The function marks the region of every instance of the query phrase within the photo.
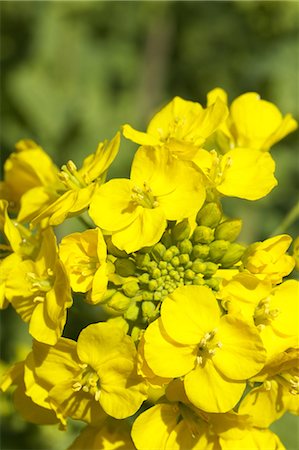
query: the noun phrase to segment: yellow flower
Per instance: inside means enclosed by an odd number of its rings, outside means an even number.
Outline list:
[[[276,106],[272,103],[261,99],[258,93],[250,92],[237,97],[232,103],[230,107],[230,113],[226,123],[221,129],[223,134],[221,142],[227,141],[224,146],[226,149],[234,147],[245,147],[262,151],[266,151],[277,142],[296,129],[298,125],[295,119],[288,113],[284,118]],[[208,105],[212,105],[220,99],[224,102],[227,102],[227,95],[222,89],[217,88],[208,93]]]
[[[256,200],[265,196],[277,185],[277,181],[274,176],[275,164],[270,155],[254,149],[244,148],[233,148],[223,155],[218,155],[215,150],[209,151],[202,149],[191,159],[202,171],[206,177],[209,187],[214,188],[222,195],[243,198],[249,200]]]
[[[90,325],[81,331],[77,342],[64,338],[60,338],[55,346],[51,347],[35,342],[33,354],[34,361],[26,367],[31,371],[36,384],[45,387],[48,392],[48,398],[60,419],[69,417],[82,420],[92,424],[96,424],[102,421],[106,413],[116,418],[120,419],[130,416],[136,412],[146,397],[146,385],[136,373],[136,351],[133,341],[120,328],[108,323],[98,323]],[[31,396],[34,396],[35,385],[31,391]]]
[[[58,259],[56,239],[52,229],[49,228],[43,233],[41,247],[39,253],[35,261],[28,259],[21,262],[11,271],[6,280],[6,296],[22,319],[29,324],[29,332],[33,337],[39,341],[52,345],[56,343],[59,336],[61,336],[66,320],[66,309],[72,305],[72,299],[68,279],[61,261]]]
[[[262,242],[258,242],[250,245],[244,255],[243,260],[244,267],[250,272],[261,279],[269,279],[274,284],[281,283],[283,277],[287,276],[293,269],[295,265],[294,257],[285,254],[292,241],[291,237],[285,234],[272,237]]]
[[[17,210],[20,205],[20,200],[23,195],[31,189],[40,186],[50,186],[56,183],[57,179],[58,170],[50,158],[41,147],[31,140],[21,140],[16,145],[16,151],[11,154],[4,164],[4,180],[0,185],[0,194],[1,198],[8,200],[11,208]]]
[[[215,297],[211,290],[204,286],[184,286],[177,289],[163,301],[161,309],[161,317],[150,325],[145,332],[144,337],[145,341],[144,352],[146,361],[155,374],[164,377],[179,377],[184,376],[184,385],[188,399],[197,407],[209,412],[224,412],[234,407],[240,398],[245,388],[245,380],[259,371],[263,366],[265,359],[265,351],[257,330],[244,321],[229,314],[221,316],[219,307]],[[199,392],[198,386],[203,387]]]
[[[78,170],[73,162],[69,161],[56,176],[56,184],[52,184],[52,192],[54,186],[54,193],[49,199],[49,190],[48,186],[44,186],[32,189],[25,193],[22,198],[22,207],[18,217],[18,221],[27,221],[31,220],[34,226],[42,221],[43,228],[49,225],[55,226],[63,222],[67,218],[79,214],[86,209],[90,202],[96,185],[104,182],[108,168],[114,159],[118,151],[120,142],[120,132],[113,139],[99,144],[96,152],[86,157],[83,163],[82,168]]]
[[[189,160],[205,141],[217,128],[226,118],[228,113],[226,105],[220,100],[216,100],[214,104],[205,109],[198,103],[185,100],[179,97],[176,97],[153,117],[148,126],[146,133],[137,131],[127,124],[123,126],[123,133],[125,137],[139,144],[147,146],[164,146],[170,150],[173,154],[179,158]]]
[[[234,315],[243,316],[244,320],[248,321],[256,326],[260,332],[260,336],[267,351],[267,360],[293,346],[298,346],[298,312],[299,284],[296,280],[288,280],[273,289],[269,280],[260,280],[251,274],[245,273],[240,273],[232,278],[230,281],[223,281],[223,286],[217,297],[222,299],[222,303],[225,308]]]
[[[135,156],[132,166],[130,179],[112,179],[97,189],[91,202],[89,212],[96,225],[112,234],[112,244],[128,253],[136,251],[143,247],[155,244],[161,237],[167,225],[167,220],[181,220],[194,214],[203,204],[205,197],[205,191],[200,174],[195,169],[184,162],[173,158],[168,150],[158,148],[140,147]]]
[[[67,450],[80,450],[84,449],[93,450],[136,450],[130,436],[130,429],[128,424],[124,421],[107,418],[102,425],[96,427],[89,425],[82,430],[80,434],[68,448]]]
[[[294,240],[293,245],[293,255],[292,255],[295,260],[295,268],[298,272],[299,270],[299,236]]]
[[[62,239],[59,248],[60,257],[70,278],[71,289],[76,292],[86,292],[91,291],[88,299],[93,303],[98,303],[102,299],[107,287],[108,280],[107,273],[107,262],[106,264],[107,252],[106,245],[100,229],[92,229],[79,233],[74,233],[67,236]]]
[[[24,383],[24,375],[25,361],[22,361],[15,364],[6,372],[2,378],[0,386],[1,391],[5,392],[12,386],[16,386],[13,396],[14,400],[14,405],[16,409],[26,421],[41,425],[54,424],[59,422],[54,411],[51,408],[50,404],[44,400],[43,404],[35,403],[26,393],[26,387]]]

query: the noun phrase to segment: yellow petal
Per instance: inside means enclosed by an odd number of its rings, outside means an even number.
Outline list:
[[[274,176],[275,164],[269,153],[262,153],[257,150],[245,148],[235,148],[224,155],[221,161],[222,172],[223,176],[217,187],[219,192],[227,196],[233,196],[243,198],[249,200],[256,200],[265,196],[277,185],[277,181]]]
[[[230,410],[238,403],[246,386],[246,382],[236,382],[226,378],[220,374],[214,366],[213,362],[208,359],[203,367],[199,366],[185,376],[184,382],[186,394],[192,404],[201,409],[208,412],[225,412]]]
[[[216,299],[213,293],[209,288],[202,286],[185,286],[178,288],[163,301],[161,311],[161,316],[164,328],[169,336],[177,342],[181,344],[192,345],[198,344],[205,334],[211,331],[218,326],[220,315],[219,307]]]

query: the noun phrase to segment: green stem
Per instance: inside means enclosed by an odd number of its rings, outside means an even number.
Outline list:
[[[274,231],[271,235],[275,235],[283,233],[292,225],[299,216],[299,200],[294,206],[288,213],[281,223],[279,225]]]

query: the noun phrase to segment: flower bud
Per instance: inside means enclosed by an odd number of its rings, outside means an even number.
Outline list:
[[[130,304],[131,300],[126,296],[120,292],[116,292],[107,302],[107,305],[114,310],[118,312],[122,312],[126,310]]]
[[[131,276],[135,274],[136,268],[135,264],[132,260],[123,258],[118,258],[114,263],[116,272],[120,275],[124,277]]]
[[[188,269],[184,272],[184,276],[186,280],[193,280],[195,277],[195,272],[193,270],[189,269]]]
[[[196,259],[192,264],[192,270],[196,273],[198,274],[199,273],[203,274],[205,272],[206,268],[206,263],[202,262],[200,259]]]
[[[178,247],[181,253],[186,254],[191,254],[193,246],[192,243],[189,239],[183,239],[185,240],[181,241],[178,243]]]
[[[222,212],[220,207],[221,206],[216,203],[212,202],[210,203],[206,203],[197,214],[196,221],[199,225],[203,225],[208,227],[215,228],[218,224],[219,223],[222,216]]]
[[[137,254],[135,258],[136,263],[138,267],[143,268],[143,267],[147,267],[151,260],[149,254]]]
[[[164,254],[166,250],[166,249],[165,245],[160,242],[153,246],[151,253],[153,254],[154,258],[155,257],[159,260],[161,260],[162,259]]]
[[[171,261],[172,266],[174,267],[178,267],[180,264],[180,260],[178,256],[174,256]]]
[[[217,227],[215,231],[215,238],[219,240],[226,240],[232,242],[236,240],[240,233],[242,225],[242,220],[240,219],[231,219],[223,222],[219,225]]]
[[[207,261],[206,266],[204,273],[205,276],[212,276],[218,269],[218,265],[212,262],[208,262]]]
[[[227,250],[231,242],[221,239],[220,240],[216,240],[212,242],[211,241],[209,252],[209,257],[212,261],[217,262],[223,257]]]
[[[138,277],[139,282],[144,284],[148,284],[150,279],[150,277],[148,273],[144,273]]]
[[[214,237],[214,232],[211,228],[204,226],[201,225],[196,227],[193,233],[192,238],[192,239],[195,244],[199,243],[204,244],[208,244],[213,241]]]
[[[135,304],[137,303],[133,302],[124,313],[124,318],[131,321],[136,321],[138,317],[139,313],[139,307]]]
[[[245,247],[240,244],[236,243],[231,243],[227,251],[223,257],[220,261],[221,265],[221,267],[226,268],[228,268],[232,266],[238,262],[241,258],[242,257],[245,250]]]
[[[180,265],[186,265],[190,260],[190,258],[189,254],[181,254],[180,256],[179,254],[179,259]]]
[[[210,249],[208,245],[204,244],[196,244],[193,248],[192,253],[191,255],[193,259],[198,258],[205,259],[208,257]]]
[[[181,241],[188,238],[190,234],[191,228],[189,223],[187,219],[186,219],[179,223],[178,223],[172,228],[171,233],[172,240],[175,242]]]
[[[144,301],[142,304],[142,311],[143,317],[150,319],[154,318],[157,314],[156,306],[153,302],[149,301]]]
[[[205,285],[206,285],[212,289],[218,292],[220,283],[219,279],[213,277],[205,280],[204,279]]]
[[[127,297],[134,297],[139,290],[139,286],[137,281],[136,281],[133,280],[126,283],[122,286],[123,291]]]

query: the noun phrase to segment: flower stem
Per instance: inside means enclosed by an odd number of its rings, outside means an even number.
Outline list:
[[[271,235],[275,235],[280,234],[286,231],[296,220],[299,216],[299,200],[294,206],[288,213],[283,220],[274,231]]]

